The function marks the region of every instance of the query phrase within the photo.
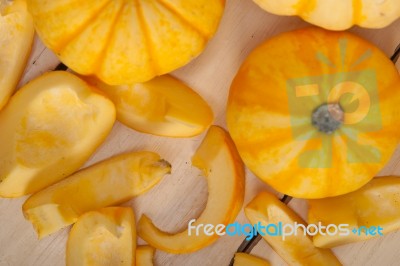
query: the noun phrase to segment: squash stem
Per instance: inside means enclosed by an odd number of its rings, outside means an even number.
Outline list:
[[[344,120],[344,112],[341,106],[337,103],[325,103],[320,106],[313,111],[312,116],[312,123],[319,131],[327,134],[331,134],[337,130],[342,124]]]

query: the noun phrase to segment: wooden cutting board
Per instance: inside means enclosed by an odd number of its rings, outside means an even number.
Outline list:
[[[175,232],[184,229],[190,219],[196,218],[205,206],[207,195],[206,183],[198,171],[190,166],[190,158],[204,136],[185,139],[175,139],[151,136],[136,132],[120,124],[116,123],[109,137],[85,165],[90,165],[98,161],[126,151],[147,150],[158,152],[173,165],[172,175],[168,176],[150,192],[125,204],[133,207],[138,219],[143,212],[153,218],[157,226],[171,232]],[[269,14],[263,11],[250,0],[228,0],[225,14],[218,32],[203,54],[186,66],[172,73],[187,83],[205,98],[212,107],[215,114],[215,124],[225,127],[225,107],[230,84],[239,66],[252,49],[266,39],[279,33],[306,26],[306,23],[295,17],[281,17]],[[26,198],[12,199],[0,199],[0,266],[23,266],[27,265],[54,266],[65,264],[65,249],[69,228],[39,241],[30,223],[24,219],[20,208]],[[398,245],[400,241],[400,231],[365,242],[351,244],[333,249],[344,265],[398,265],[400,260]],[[156,265],[227,265],[244,237],[223,236],[213,245],[194,253],[185,255],[173,255],[157,251],[156,256]],[[390,57],[400,40],[400,19],[386,29],[374,30],[355,28],[349,30],[375,43]],[[60,61],[36,39],[34,45],[32,55],[20,85],[45,72],[53,69]],[[259,191],[271,189],[247,171],[245,204],[251,200]],[[274,265],[285,265],[284,261],[262,240],[252,252],[268,260]],[[400,149],[397,149],[393,159],[382,172],[382,174],[400,174]],[[296,199],[288,204],[304,217],[306,212],[305,201]],[[247,223],[242,211],[237,219],[241,223]]]

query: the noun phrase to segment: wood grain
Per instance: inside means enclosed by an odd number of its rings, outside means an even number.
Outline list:
[[[279,33],[306,26],[306,23],[295,17],[281,17],[269,14],[263,11],[250,0],[228,0],[225,14],[218,32],[203,54],[184,67],[172,73],[187,83],[204,97],[212,107],[216,118],[214,123],[225,127],[225,106],[231,81],[242,62],[252,49],[266,39]],[[136,132],[116,122],[111,135],[86,164],[90,165],[98,161],[126,151],[147,150],[158,152],[173,165],[173,174],[167,177],[150,192],[125,204],[133,207],[137,218],[143,213],[149,215],[158,226],[171,232],[175,232],[185,228],[189,220],[198,216],[206,204],[207,191],[205,180],[201,177],[199,171],[190,165],[190,159],[204,135],[186,139],[172,139],[147,135]],[[22,216],[21,208],[24,198],[10,200],[0,198],[0,266],[27,266],[50,266],[64,265],[66,240],[69,228],[39,241],[36,236],[32,227]],[[344,265],[399,265],[400,255],[397,248],[400,238],[399,232],[365,242],[348,245],[333,249]],[[173,255],[156,251],[156,265],[227,265],[243,238],[224,236],[213,245],[197,252],[185,255]],[[351,31],[369,40],[382,49],[389,57],[400,41],[400,20],[385,29],[375,30],[352,28]],[[20,86],[43,73],[52,69],[58,64],[57,58],[36,39],[30,60]],[[245,204],[251,200],[259,191],[271,189],[247,171]],[[274,265],[286,265],[265,242],[261,241],[253,251],[254,254],[267,259]],[[400,149],[381,174],[400,174]],[[289,205],[304,217],[306,212],[306,205],[303,200],[295,199]],[[237,219],[241,223],[247,222],[242,212]]]

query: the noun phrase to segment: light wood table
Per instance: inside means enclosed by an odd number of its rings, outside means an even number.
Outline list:
[[[213,108],[215,115],[215,124],[225,127],[225,107],[230,84],[237,70],[250,51],[264,40],[279,33],[306,26],[306,23],[295,17],[281,17],[269,14],[263,11],[250,0],[228,0],[224,17],[215,38],[210,42],[204,53],[188,65],[173,73],[188,84],[203,96]],[[137,218],[143,213],[149,214],[160,228],[173,232],[184,229],[190,219],[197,217],[205,206],[207,195],[206,184],[199,171],[190,165],[190,158],[204,136],[185,139],[172,139],[142,134],[116,123],[109,137],[85,165],[90,165],[100,160],[127,151],[148,150],[157,152],[173,164],[173,173],[165,179],[150,192],[125,204],[133,207]],[[24,219],[20,207],[26,198],[12,199],[0,199],[0,266],[26,266],[24,265],[52,266],[65,265],[65,248],[69,229],[63,230],[39,241],[30,223]],[[333,249],[344,265],[400,265],[400,253],[398,249],[400,242],[400,231],[365,242],[352,244]],[[174,255],[156,251],[156,265],[227,265],[244,237],[224,236],[211,246],[192,254]],[[356,28],[349,30],[369,40],[382,49],[389,57],[400,40],[400,20],[388,27],[380,30],[371,30]],[[58,63],[57,58],[36,39],[34,45],[32,55],[20,85],[45,72],[53,69]],[[259,191],[271,189],[247,171],[245,204],[251,200]],[[267,259],[274,265],[285,265],[284,261],[262,240],[251,252]],[[400,174],[400,150],[398,149],[393,159],[382,172],[382,174]],[[289,205],[304,217],[306,212],[306,205],[304,201],[295,199]],[[237,219],[241,223],[247,223],[242,211]]]

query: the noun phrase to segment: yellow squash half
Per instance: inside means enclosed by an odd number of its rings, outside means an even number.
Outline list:
[[[154,77],[174,70],[184,65],[199,54],[216,31],[224,9],[225,1],[221,0],[74,0],[59,0],[55,1],[39,0],[28,0],[28,7],[33,16],[36,29],[44,44],[56,53],[62,62],[79,74],[96,76],[108,84],[113,85],[130,84],[147,81]]]

